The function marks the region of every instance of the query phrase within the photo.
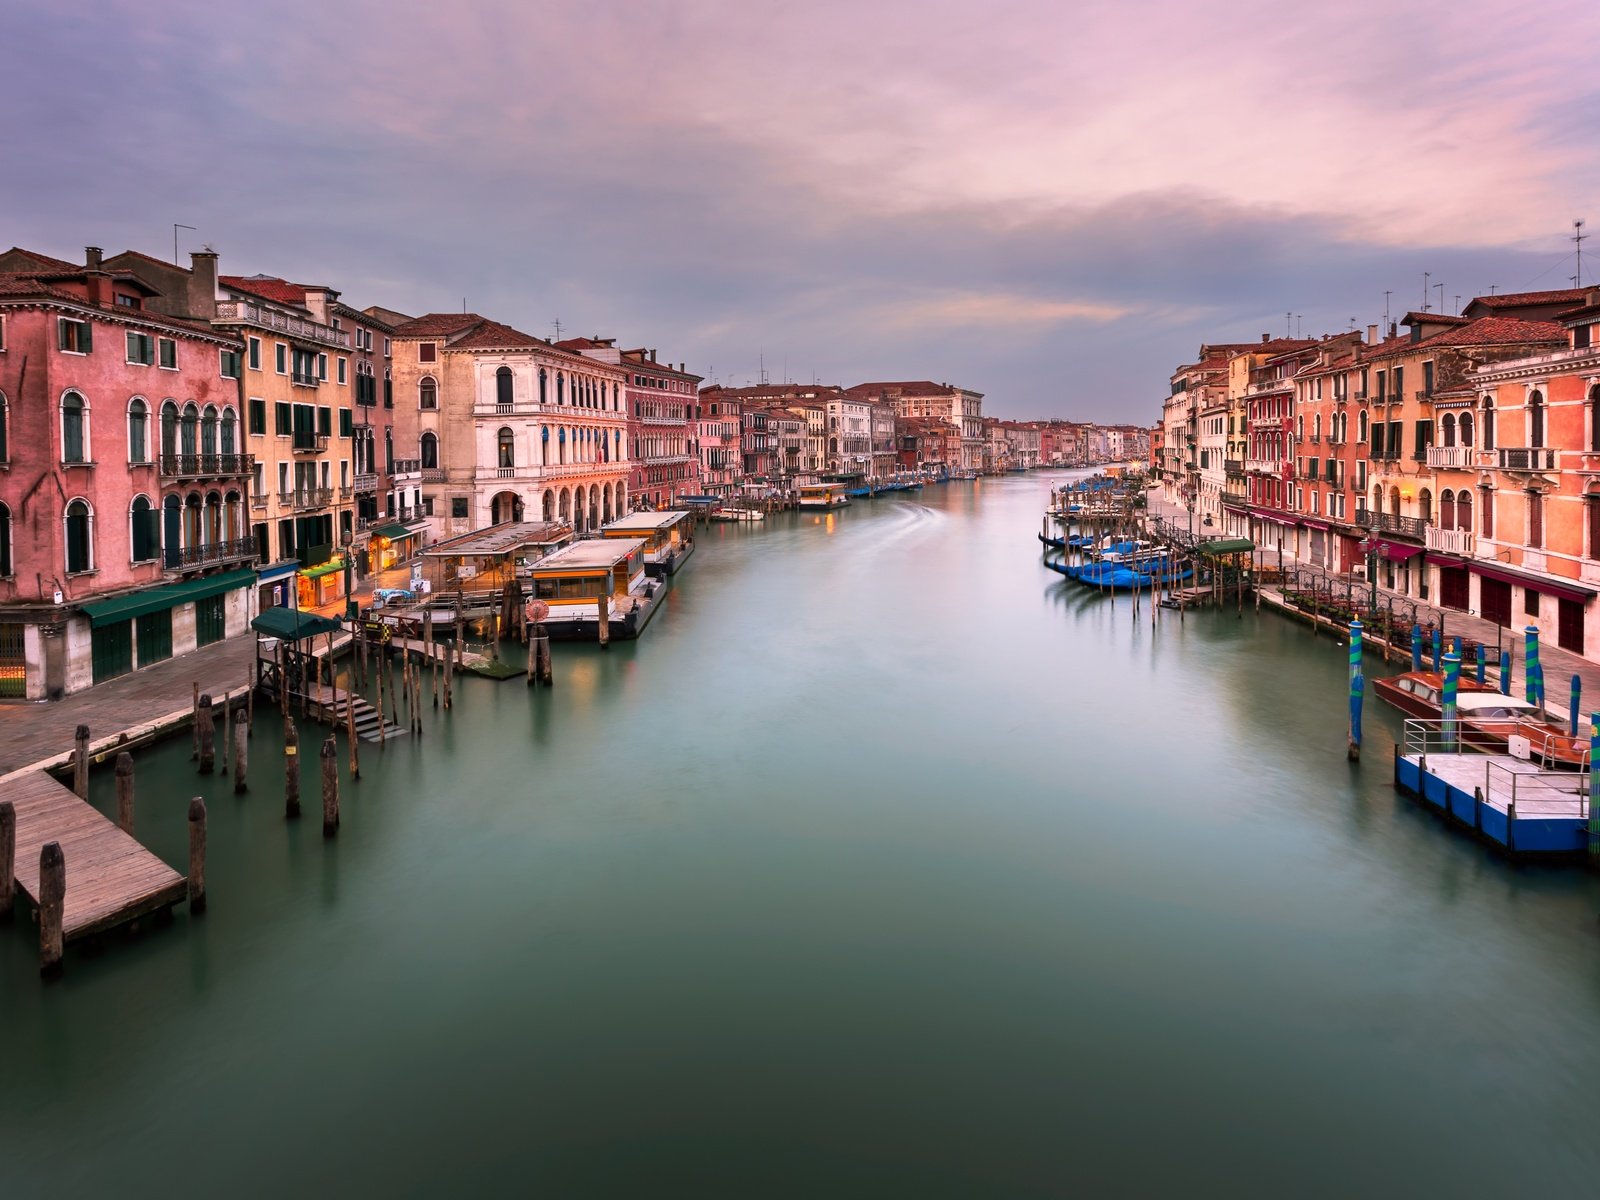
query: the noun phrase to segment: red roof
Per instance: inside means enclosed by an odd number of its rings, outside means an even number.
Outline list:
[[[305,304],[306,286],[290,283],[279,278],[263,276],[244,277],[236,276],[219,276],[218,282],[221,286],[248,293],[273,302],[301,306]]]
[[[0,298],[53,300],[93,310],[127,321],[154,325],[185,333],[200,333],[228,342],[237,341],[231,334],[214,328],[208,323],[155,312],[140,308],[129,308],[113,303],[93,304],[84,296],[57,286],[38,275],[25,272],[0,272]],[[51,276],[66,274],[52,271],[46,274]],[[75,277],[82,279],[83,273],[80,268]]]
[[[450,337],[486,322],[486,318],[474,313],[428,313],[397,326],[394,331],[395,336],[404,338],[421,337]]]
[[[1509,293],[1474,297],[1471,303],[1489,308],[1494,308],[1565,303],[1583,303],[1589,289],[1575,288],[1519,293]]]
[[[1368,360],[1395,357],[1417,350],[1472,346],[1534,344],[1565,344],[1567,340],[1566,330],[1559,324],[1546,321],[1531,321],[1501,317],[1482,317],[1414,342],[1405,336],[1389,339],[1365,355]]]
[[[885,391],[897,393],[903,396],[930,396],[947,395],[959,389],[947,384],[941,384],[926,380],[897,382],[870,382],[856,385],[844,390],[852,396],[860,394],[880,394]]]
[[[21,256],[33,264],[32,269],[54,272],[73,271],[81,271],[83,266],[19,247],[14,246],[0,257]]]
[[[501,349],[508,348],[555,349],[550,342],[499,323],[485,320],[482,326],[461,339],[451,343],[450,350]]]

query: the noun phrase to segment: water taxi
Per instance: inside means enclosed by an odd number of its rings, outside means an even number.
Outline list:
[[[605,537],[581,540],[543,558],[529,569],[532,596],[550,607],[544,622],[554,640],[598,640],[601,596],[606,600],[609,639],[628,639],[637,637],[662,601],[664,584],[649,578],[645,571],[646,539]]]
[[[845,506],[850,502],[846,492],[848,487],[844,482],[834,481],[830,482],[800,484],[798,490],[797,507],[801,509],[831,509]]]
[[[605,538],[636,538],[645,540],[644,560],[646,573],[654,578],[664,578],[676,573],[689,558],[695,547],[693,535],[693,514],[687,511],[635,512],[604,525],[600,531]]]
[[[1372,679],[1373,691],[1382,699],[1411,717],[1437,719],[1442,716],[1444,678],[1442,672],[1420,671]],[[1463,677],[1459,680],[1458,697],[1471,693],[1483,693],[1498,694],[1494,687]]]

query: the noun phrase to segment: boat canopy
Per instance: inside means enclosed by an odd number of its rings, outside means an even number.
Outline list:
[[[251,621],[251,626],[260,633],[292,641],[297,641],[343,630],[341,622],[312,612],[282,607],[273,607],[266,610]]]
[[[1212,557],[1236,553],[1253,552],[1256,548],[1255,543],[1247,538],[1233,538],[1229,539],[1214,539],[1202,542],[1197,546],[1197,552],[1203,556]]]

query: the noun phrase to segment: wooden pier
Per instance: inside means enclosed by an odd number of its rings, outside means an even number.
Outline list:
[[[65,942],[92,936],[185,900],[187,880],[87,802],[42,771],[26,771],[6,778],[2,795],[14,805],[16,825],[15,866],[16,883],[36,910],[41,904],[40,853],[48,843],[58,843],[64,860],[66,885],[63,904],[62,935]]]
[[[349,719],[347,708],[351,695],[346,689],[326,684],[313,684],[311,690],[304,698],[309,715],[319,722],[340,730],[345,729]],[[406,729],[389,721],[357,692],[353,697],[355,727],[358,737],[363,741],[380,742],[407,735]],[[297,688],[290,687],[290,706],[298,706],[302,699]]]

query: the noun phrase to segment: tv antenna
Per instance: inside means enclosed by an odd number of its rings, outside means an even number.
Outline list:
[[[174,223],[173,228],[173,244],[174,248],[173,257],[174,266],[179,264],[179,247],[178,249],[179,238],[178,231],[181,229],[195,231],[196,227],[190,226],[183,224]]]
[[[1572,238],[1576,249],[1576,270],[1575,283],[1577,287],[1581,288],[1581,243],[1589,236],[1582,232],[1585,223],[1583,219],[1575,219],[1573,223],[1574,233]]]

